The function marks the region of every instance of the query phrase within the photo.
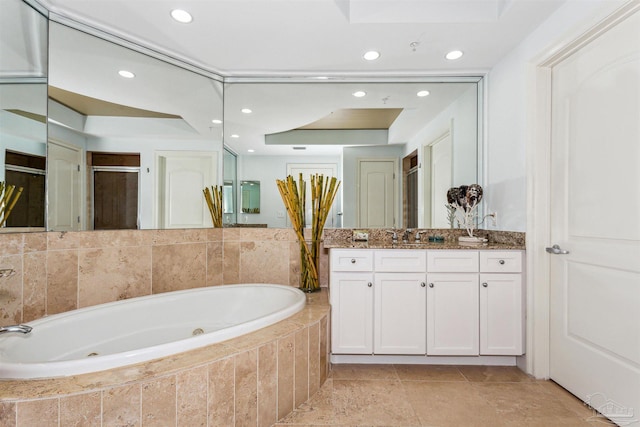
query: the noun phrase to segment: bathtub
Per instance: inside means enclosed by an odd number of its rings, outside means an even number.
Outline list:
[[[10,333],[0,337],[0,378],[15,379],[60,377],[100,371],[135,364],[187,351],[236,337],[278,322],[302,310],[306,302],[306,295],[295,287],[269,284],[228,285],[164,293],[94,306],[50,316],[27,323],[34,329],[28,334]]]

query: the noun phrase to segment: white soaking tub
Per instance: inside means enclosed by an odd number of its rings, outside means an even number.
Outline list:
[[[45,378],[67,376],[110,369],[160,358],[212,344],[254,331],[282,320],[304,309],[307,296],[297,288],[271,284],[243,284],[211,287],[157,294],[89,307],[46,317],[28,323],[33,329],[28,333],[11,332],[0,335],[0,378]]]

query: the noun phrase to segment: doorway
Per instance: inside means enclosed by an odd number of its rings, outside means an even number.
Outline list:
[[[7,220],[6,227],[44,227],[45,199],[45,179],[46,157],[33,155],[6,150],[5,159],[5,180],[7,184],[23,188],[23,192],[13,208],[10,215]]]
[[[131,229],[139,228],[138,214],[139,210],[139,182],[140,154],[102,153],[94,152],[89,154],[89,158],[91,170],[93,219],[93,229],[98,230]]]
[[[534,346],[527,356],[531,369],[536,376],[550,375],[552,379],[617,423],[637,422],[640,405],[640,274],[640,229],[637,221],[630,223],[627,219],[640,217],[640,194],[635,187],[629,189],[629,182],[640,182],[640,137],[637,118],[640,113],[640,5],[630,3],[541,63],[536,70],[537,135],[530,146],[535,157],[528,172],[535,180],[532,192],[532,210],[528,218],[527,248],[528,264],[532,266],[528,279],[537,286],[531,287],[529,308],[534,320],[529,325]]]

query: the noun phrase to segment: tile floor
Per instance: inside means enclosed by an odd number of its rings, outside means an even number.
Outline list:
[[[353,426],[468,426],[472,427],[525,426],[547,427],[564,426],[601,426],[612,425],[554,382],[535,380],[514,367],[459,366],[405,365],[333,365],[331,375],[319,392],[302,406],[276,424],[282,427]]]

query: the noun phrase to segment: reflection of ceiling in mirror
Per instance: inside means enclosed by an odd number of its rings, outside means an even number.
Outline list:
[[[21,110],[9,109],[5,111],[33,120],[43,123],[46,123],[46,117],[43,115],[25,111]]]
[[[330,113],[329,115],[297,129],[360,129],[387,129],[391,126],[402,110],[401,108],[354,109],[339,109]]]
[[[49,86],[49,97],[71,109],[86,116],[105,116],[128,117],[165,118],[181,118],[180,116],[142,109],[131,107],[86,96],[51,86]]]
[[[171,117],[179,117],[187,127],[178,124],[178,129],[181,134],[188,128],[189,132],[204,136],[212,135],[212,119],[222,118],[222,83],[157,59],[57,23],[50,22],[50,67],[49,84],[54,87],[87,97],[134,109],[162,113]],[[117,73],[121,70],[127,70],[136,74],[134,79],[124,79]],[[162,125],[170,132],[178,123],[168,123]],[[121,120],[128,117],[115,116]],[[101,117],[92,114],[92,118]],[[163,119],[168,121],[177,119]]]
[[[236,134],[237,138],[226,138],[225,143],[238,153],[246,153],[249,148],[255,150],[254,154],[267,155],[290,155],[293,147],[265,145],[265,135],[277,134],[297,129],[327,118],[337,111],[353,111],[395,110],[400,111],[389,127],[387,144],[402,144],[410,140],[434,118],[468,91],[477,91],[477,84],[473,82],[404,82],[392,81],[384,82],[245,83],[225,83],[225,135]],[[309,156],[320,154],[338,155],[342,150],[339,146],[323,145],[310,147],[304,153]],[[364,91],[366,96],[358,98],[353,96],[354,91]],[[417,92],[427,90],[430,94],[425,97],[418,97]],[[242,113],[243,108],[252,109],[251,115]],[[470,111],[477,111],[475,102]],[[376,125],[378,129],[386,126]]]
[[[0,18],[0,50],[1,54],[0,67],[0,78],[25,77],[47,77],[47,23],[45,17],[30,7],[21,0],[2,0]]]

